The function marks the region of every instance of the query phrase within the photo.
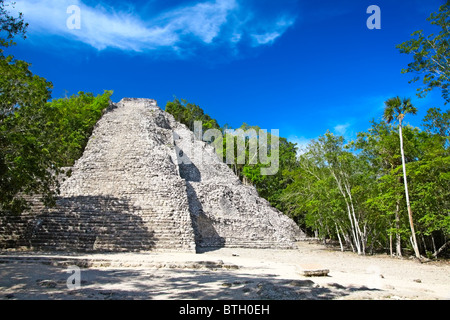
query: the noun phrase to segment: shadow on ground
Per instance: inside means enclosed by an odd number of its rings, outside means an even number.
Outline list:
[[[184,299],[207,300],[328,300],[342,298],[356,292],[375,290],[364,287],[346,287],[336,284],[332,284],[322,287],[314,283],[314,279],[280,279],[273,275],[255,275],[239,272],[235,270],[179,269],[139,269],[99,268],[81,269],[81,289],[69,290],[66,283],[70,274],[67,269],[48,265],[39,265],[28,263],[5,263],[0,270],[0,299],[45,299],[122,300],[180,300]]]

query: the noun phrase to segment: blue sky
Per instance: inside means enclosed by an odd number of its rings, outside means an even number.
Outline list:
[[[371,119],[381,119],[384,101],[394,96],[412,97],[420,115],[407,119],[414,125],[418,125],[429,107],[445,107],[438,91],[432,93],[425,99],[418,99],[415,95],[417,84],[407,84],[411,77],[400,73],[413,58],[399,53],[395,46],[409,39],[410,34],[419,29],[435,32],[426,20],[430,13],[438,9],[444,0],[276,0],[206,0],[198,1],[162,0],[139,1],[45,0],[16,0],[16,10],[23,12],[29,27],[26,40],[18,40],[18,45],[9,51],[17,58],[32,62],[32,72],[54,82],[53,99],[83,91],[97,94],[107,90],[114,90],[113,101],[118,101],[125,97],[155,98],[161,108],[175,96],[199,105],[222,125],[226,123],[237,128],[244,122],[266,129],[280,129],[280,135],[300,145],[330,130],[351,140],[358,132],[369,129]],[[370,5],[378,5],[381,10],[381,30],[369,30],[365,24],[370,15],[366,11]],[[66,22],[70,15],[66,10],[71,4],[80,7],[81,29],[69,29]]]

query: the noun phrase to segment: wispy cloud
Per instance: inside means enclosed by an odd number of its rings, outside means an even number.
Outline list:
[[[340,124],[335,126],[334,129],[334,133],[338,134],[339,135],[344,135],[346,134],[348,129],[350,126],[350,124],[348,123],[344,124]]]
[[[293,25],[295,20],[291,18],[287,18],[283,17],[277,21],[274,25],[270,25],[270,29],[260,34],[253,34],[251,35],[254,41],[253,45],[255,46],[269,44],[273,43],[276,39],[286,32],[287,29],[292,25]]]
[[[199,38],[202,41],[206,43],[211,43],[218,35],[222,27],[227,21],[228,16],[232,11],[236,10],[238,6],[236,0],[217,0],[214,2],[205,2],[173,10],[162,15],[160,19],[160,24],[164,25],[170,34],[185,35],[192,35]]]
[[[257,46],[271,44],[295,23],[295,17],[286,14],[282,19],[265,19],[266,23],[262,26],[257,15],[252,12],[250,7],[244,7],[240,4],[240,0],[215,0],[203,1],[194,3],[190,1],[185,5],[174,7],[161,12],[140,12],[139,8],[131,6],[121,8],[103,5],[90,6],[79,0],[23,0],[16,3],[16,10],[24,13],[25,19],[30,24],[29,35],[50,36],[58,36],[77,42],[89,45],[99,50],[110,48],[138,52],[168,48],[175,51],[180,50],[188,50],[197,44],[213,46],[218,43],[227,45],[231,47],[248,39],[252,41],[251,46]],[[69,17],[67,10],[70,5],[77,5],[81,10],[81,29],[72,30],[68,28],[66,22]]]

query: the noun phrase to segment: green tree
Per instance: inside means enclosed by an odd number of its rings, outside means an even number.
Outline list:
[[[427,114],[423,120],[423,126],[427,132],[432,134],[436,134],[443,138],[443,142],[449,138],[450,134],[450,108],[443,113],[440,108],[430,108],[427,112]]]
[[[299,158],[297,166],[292,174],[293,182],[286,187],[281,198],[286,208],[285,212],[291,216],[297,216],[296,220],[302,222],[318,236],[324,240],[328,238],[338,240],[342,250],[344,250],[344,244],[359,254],[366,254],[368,245],[374,247],[378,233],[377,220],[373,215],[373,211],[366,204],[369,189],[374,177],[366,161],[361,157],[350,150],[350,145],[345,143],[345,138],[328,133],[311,142],[304,153]]]
[[[50,103],[46,102],[51,98],[52,83],[43,78],[33,74],[29,69],[31,64],[24,61],[14,59],[11,55],[5,57],[3,48],[0,52],[0,213],[10,213],[19,214],[28,207],[28,200],[32,197],[39,195],[44,205],[52,205],[58,192],[58,175],[62,166],[69,166],[80,157],[94,126],[109,103],[110,92],[95,97],[91,94],[81,93],[68,99],[57,99]],[[9,5],[0,0],[0,30],[1,34],[0,47],[6,48],[14,44],[13,39],[17,35],[24,37],[27,25],[24,21],[21,14],[17,17],[12,17],[6,9]]]
[[[1,149],[0,166],[1,211],[20,213],[27,207],[29,196],[40,195],[45,205],[52,205],[58,192],[58,183],[57,176],[61,173],[59,168],[71,166],[82,154],[94,127],[106,108],[110,105],[110,97],[113,92],[107,91],[103,94],[95,97],[90,93],[80,93],[69,98],[56,99],[51,102],[39,101],[30,104],[20,103],[5,117],[0,129],[0,145]]]
[[[374,184],[367,201],[369,206],[378,213],[380,219],[385,219],[386,229],[389,239],[389,244],[391,255],[393,255],[393,235],[395,235],[395,250],[397,256],[402,256],[402,240],[410,228],[407,220],[404,220],[401,211],[407,208],[402,205],[404,200],[405,194],[403,183],[402,168],[402,164],[398,128],[383,121],[379,122],[372,121],[372,127],[366,132],[362,132],[358,133],[358,138],[353,143],[354,148],[359,151],[359,155],[365,159],[369,164],[374,177]],[[402,127],[402,134],[405,151],[405,160],[407,163],[415,161],[421,156],[419,151],[417,150],[419,130],[408,126]]]
[[[356,149],[361,150],[361,155],[370,165],[377,176],[382,177],[382,179],[378,179],[378,187],[374,194],[368,199],[369,205],[380,213],[384,218],[388,219],[388,225],[389,243],[391,255],[393,254],[392,236],[395,232],[396,244],[396,256],[402,256],[401,243],[400,206],[401,194],[398,189],[392,187],[398,184],[397,178],[391,175],[394,169],[401,165],[398,134],[395,130],[393,126],[384,122],[378,123],[372,120],[372,127],[366,132],[362,132],[358,133],[357,140],[352,143]],[[392,214],[394,217],[394,223],[392,223]]]
[[[344,235],[345,240],[351,247],[351,241],[349,241],[349,236],[346,232],[344,209],[342,201],[333,179],[321,159],[318,158],[316,153],[317,149],[320,145],[317,141],[312,141],[304,154],[300,155],[297,165],[289,174],[292,181],[283,191],[281,198],[283,205],[284,212],[310,233],[313,233],[316,238],[320,238],[325,242],[327,238],[330,239],[337,237],[341,245],[341,249],[344,250],[343,244],[339,235],[340,234]]]
[[[399,125],[400,150],[401,154],[405,192],[406,201],[410,225],[411,231],[411,240],[414,251],[417,258],[421,257],[419,252],[414,225],[409,196],[404,151],[402,130],[404,117],[408,114],[416,114],[417,110],[412,104],[410,99],[400,99],[399,97],[395,97],[390,99],[385,102],[384,119],[389,123],[394,121],[398,121]]]
[[[261,168],[268,167],[259,161],[257,164],[249,164],[248,162],[243,165],[241,171],[242,179],[250,182],[257,190],[260,196],[266,199],[275,207],[284,212],[284,203],[281,199],[283,191],[293,180],[290,176],[290,172],[294,170],[297,164],[296,163],[297,149],[295,144],[283,137],[279,137],[279,145],[278,150],[279,160],[279,167],[277,173],[270,175],[261,175]],[[268,144],[270,145],[271,134],[268,132]],[[273,150],[269,150],[271,156]],[[260,145],[258,141],[258,149]],[[249,150],[248,146],[245,150]],[[259,131],[259,127],[256,127]]]
[[[450,192],[450,157],[448,153],[439,155],[430,151],[430,153],[418,161],[408,164],[410,173],[411,183],[411,196],[415,198],[413,208],[419,224],[419,231],[422,241],[422,247],[425,252],[432,251],[432,256],[437,257],[450,243],[448,240],[450,233],[450,208],[449,204]],[[427,244],[427,238],[431,239],[431,251]]]
[[[420,228],[424,250],[428,253],[430,248],[432,252],[431,256],[436,257],[446,249],[450,244],[450,200],[450,151],[448,143],[449,135],[449,112],[440,112],[440,109],[435,108],[431,108],[423,120],[423,126],[425,130],[417,135],[418,142],[415,147],[419,152],[417,160],[409,164],[409,170],[412,181],[411,191],[412,195],[415,199],[413,209],[415,213],[419,213],[419,218]],[[431,242],[431,247],[426,245]]]
[[[192,131],[194,130],[194,121],[201,121],[203,130],[214,129],[220,129],[220,127],[216,120],[212,118],[204,112],[204,110],[197,105],[188,102],[187,100],[181,99],[181,101],[175,97],[174,101],[170,101],[166,103],[165,111],[173,115],[176,120],[184,124]]]
[[[8,47],[14,44],[13,39],[16,35],[20,35],[24,38],[26,38],[26,30],[29,24],[24,22],[22,13],[19,13],[18,17],[11,16],[8,11],[8,7],[13,7],[16,2],[10,2],[6,4],[4,0],[0,0],[0,47]],[[0,48],[0,54],[4,50]]]
[[[65,167],[72,166],[76,160],[80,158],[82,154],[95,125],[102,115],[104,111],[110,104],[110,98],[113,92],[111,91],[106,91],[96,97],[91,93],[78,92],[78,95],[73,95],[69,98],[55,99],[39,107],[34,109],[34,125],[41,129],[41,133],[38,138],[51,154],[56,167]]]
[[[43,106],[50,97],[52,84],[43,78],[32,74],[29,69],[30,64],[19,60],[15,60],[13,56],[4,56],[4,49],[14,44],[13,39],[16,35],[25,36],[27,24],[23,21],[22,14],[17,17],[13,17],[8,13],[7,8],[10,4],[0,1],[0,48],[0,88],[0,211],[20,213],[26,206],[25,196],[40,193],[45,204],[51,202],[56,181],[52,173],[52,160],[46,149],[37,139],[40,129],[34,126],[28,126],[33,118],[33,109],[37,106]]]
[[[33,74],[28,68],[32,65],[22,60],[16,60],[11,56],[0,58],[0,122],[6,118],[12,116],[19,107],[24,110],[39,105],[43,105],[51,96],[52,83],[43,78]]]
[[[370,177],[366,164],[359,156],[349,151],[342,136],[335,136],[330,133],[326,133],[325,136],[318,138],[322,145],[322,156],[331,175],[335,181],[337,189],[344,202],[350,225],[351,236],[355,247],[358,254],[366,254],[366,250],[368,239],[368,229],[369,223],[367,211],[364,207],[362,199],[358,197],[365,194],[359,192],[360,188],[365,188],[365,179]]]
[[[411,35],[412,39],[401,44],[397,45],[397,47],[401,53],[413,55],[414,61],[408,64],[408,68],[402,70],[402,73],[410,73],[420,75],[413,78],[410,83],[418,82],[423,74],[424,87],[418,88],[418,97],[424,97],[430,91],[436,88],[441,88],[444,99],[450,103],[449,89],[450,79],[450,70],[449,66],[450,54],[449,46],[450,42],[450,3],[448,0],[446,4],[442,5],[437,13],[432,13],[427,20],[433,25],[439,27],[440,31],[438,35],[431,34],[426,36],[422,30],[416,31]]]

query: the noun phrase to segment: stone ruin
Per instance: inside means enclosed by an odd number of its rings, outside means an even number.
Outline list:
[[[84,252],[170,250],[198,251],[227,247],[292,249],[304,235],[295,222],[273,207],[266,200],[259,197],[255,188],[243,184],[227,165],[217,157],[212,146],[204,142],[194,139],[194,134],[186,126],[175,121],[174,117],[159,108],[155,100],[126,98],[110,106],[97,124],[82,156],[70,170],[72,174],[62,182],[56,207],[46,208],[36,202],[32,210],[18,217],[0,215],[0,248],[25,247],[40,250],[57,250]],[[180,163],[180,157],[188,158],[190,163]]]

